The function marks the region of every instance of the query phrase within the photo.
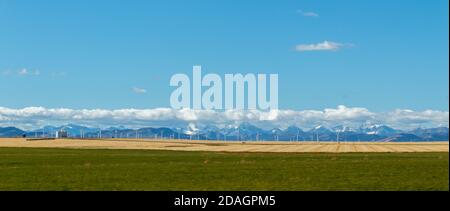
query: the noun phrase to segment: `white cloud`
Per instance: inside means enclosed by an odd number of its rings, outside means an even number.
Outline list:
[[[336,51],[345,46],[345,45],[340,43],[328,41],[323,41],[323,42],[315,44],[300,44],[295,47],[295,50],[298,51],[302,52],[307,51]]]
[[[312,11],[306,12],[301,10],[297,10],[297,13],[301,14],[302,16],[309,17],[319,17],[319,14],[318,14],[314,12],[310,12]]]
[[[2,75],[9,76],[13,75],[22,76],[36,76],[40,75],[40,71],[38,70],[30,70],[26,68],[23,68],[19,70],[6,70],[2,71]]]
[[[142,88],[134,87],[133,86],[132,90],[134,93],[141,94],[147,93],[147,90]]]
[[[129,127],[167,126],[171,127],[182,126],[192,123],[203,125],[207,125],[212,124],[218,126],[234,125],[243,122],[248,122],[257,126],[265,128],[269,128],[276,127],[285,128],[291,125],[296,125],[305,129],[309,129],[315,126],[320,125],[331,127],[339,125],[344,125],[354,127],[369,123],[383,124],[400,129],[413,129],[419,127],[434,127],[443,126],[448,127],[449,123],[449,112],[432,110],[418,111],[399,109],[389,112],[372,112],[365,108],[351,107],[342,106],[321,110],[274,110],[270,111],[248,110],[229,110],[223,111],[201,110],[183,109],[179,110],[168,108],[140,109],[118,109],[114,110],[102,109],[76,109],[58,108],[28,107],[20,109],[15,109],[0,107],[0,126],[16,126],[24,129],[35,128],[50,124],[58,125],[70,123],[80,124],[92,126],[107,126],[123,125]]]
[[[397,109],[387,113],[386,117],[384,120],[386,123],[394,125],[404,125],[405,127],[414,128],[421,127],[431,122],[438,126],[444,126],[448,127],[449,123],[449,112],[431,110],[427,110],[420,112],[407,109]]]
[[[23,75],[28,75],[29,74],[28,70],[24,68],[24,69],[19,70],[18,73],[20,75],[25,76]]]

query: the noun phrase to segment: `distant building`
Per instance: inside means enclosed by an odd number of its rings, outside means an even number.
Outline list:
[[[68,135],[67,131],[65,131],[62,129],[58,131],[56,131],[55,138],[67,138],[68,136]]]

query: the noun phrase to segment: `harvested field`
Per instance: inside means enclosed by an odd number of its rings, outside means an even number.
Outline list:
[[[322,153],[342,153],[361,152],[365,153],[370,152],[449,152],[449,142],[414,142],[400,143],[378,142],[343,142],[339,143],[331,142],[324,142],[320,143],[314,142],[236,142],[214,141],[197,141],[138,139],[101,139],[103,140],[72,139],[38,140],[29,141],[20,138],[8,138],[4,139],[0,139],[0,147],[19,147],[42,148],[72,148],[101,149],[137,149],[160,150],[191,151],[233,152],[284,152],[313,153],[317,152]]]

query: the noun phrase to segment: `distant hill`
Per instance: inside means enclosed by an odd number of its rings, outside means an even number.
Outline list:
[[[412,131],[410,131],[410,133],[420,137],[425,140],[430,141],[442,141],[449,140],[449,128],[443,127],[440,127],[436,128],[431,128],[425,129],[419,128]]]
[[[26,132],[22,130],[15,127],[0,127],[0,137],[17,137],[21,136],[26,133]]]
[[[381,142],[415,142],[424,141],[424,139],[418,136],[411,134],[396,134],[396,135],[386,138],[379,140]]]

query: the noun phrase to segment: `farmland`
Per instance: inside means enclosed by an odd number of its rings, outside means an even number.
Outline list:
[[[449,191],[449,157],[448,152],[382,153],[378,152],[334,153],[233,152],[157,150],[125,149],[83,149],[78,146],[75,148],[0,147],[0,190],[445,190]]]

